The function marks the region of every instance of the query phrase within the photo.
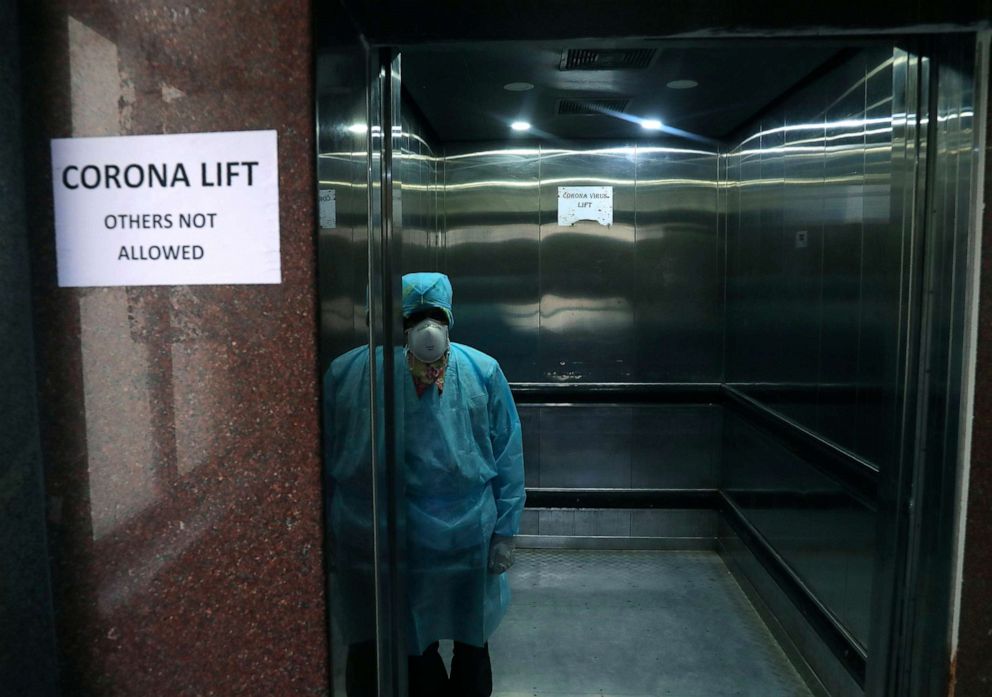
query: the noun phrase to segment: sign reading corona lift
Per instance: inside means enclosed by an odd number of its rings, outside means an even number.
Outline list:
[[[51,141],[58,273],[60,287],[225,284],[277,284],[281,282],[278,196],[277,133],[269,131],[58,139]]]
[[[572,187],[558,187],[558,226],[570,226],[581,220],[595,221],[606,226],[611,226],[613,222],[613,186],[594,186]]]

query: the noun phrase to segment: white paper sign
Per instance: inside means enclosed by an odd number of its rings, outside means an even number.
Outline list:
[[[281,283],[276,130],[237,132],[61,139],[51,141],[58,275],[60,287],[222,284],[274,284]]]
[[[336,228],[336,190],[332,189],[327,189],[319,191],[319,210],[320,228],[325,229],[331,229]]]
[[[594,221],[606,226],[611,226],[613,222],[613,186],[600,186],[566,187],[558,187],[558,226],[570,226],[581,220]]]

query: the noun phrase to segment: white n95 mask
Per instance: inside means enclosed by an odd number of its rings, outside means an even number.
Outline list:
[[[448,349],[449,344],[448,327],[444,324],[434,319],[426,318],[407,331],[407,346],[416,358],[425,363],[432,363],[441,358]]]

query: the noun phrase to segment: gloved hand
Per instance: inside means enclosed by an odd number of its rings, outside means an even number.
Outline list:
[[[489,573],[496,575],[504,573],[511,568],[514,562],[515,542],[513,536],[509,537],[497,535],[493,535],[490,546],[489,560],[488,565]]]

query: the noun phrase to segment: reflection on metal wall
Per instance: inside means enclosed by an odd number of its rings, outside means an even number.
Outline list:
[[[335,92],[318,100],[318,167],[320,191],[334,191],[336,213],[334,227],[320,227],[321,366],[326,367],[331,359],[351,348],[367,342],[366,303],[368,268],[368,153],[366,149],[366,105],[359,99],[349,104]],[[403,109],[401,130],[395,133],[393,167],[396,212],[395,219],[402,233],[402,272],[437,269],[441,235],[440,231],[439,184],[443,163],[419,119]],[[321,76],[332,75],[332,69],[317,67]],[[379,134],[373,131],[373,142],[378,148]]]
[[[901,631],[899,650],[911,674],[904,691],[909,694],[935,694],[944,691],[952,659],[960,668],[968,664],[953,658],[945,637],[955,635],[945,607],[962,581],[947,563],[958,540],[961,478],[966,469],[967,416],[972,413],[968,402],[969,334],[978,318],[970,316],[977,283],[976,259],[980,257],[982,208],[977,186],[979,168],[983,167],[975,131],[986,121],[976,117],[976,84],[987,84],[987,74],[976,76],[976,48],[971,40],[946,41],[934,54],[937,93],[932,114],[928,157],[934,161],[928,185],[931,197],[924,255],[923,357],[927,369],[920,385],[920,401],[928,406],[923,433],[917,434],[921,475],[913,497],[913,511],[922,523],[919,530],[921,564],[909,576],[917,613],[911,631]],[[982,689],[973,684],[957,683],[958,695]]]
[[[532,487],[598,489],[714,489],[718,487],[720,447],[721,409],[715,405],[628,406],[608,405],[520,405],[519,410],[523,426],[527,484]]]
[[[726,381],[838,444],[882,466],[891,453],[881,440],[894,387],[898,322],[901,227],[890,223],[890,164],[893,79],[891,50],[864,50],[814,82],[771,113],[726,157],[727,307]]]
[[[740,508],[749,521],[803,581],[809,589],[862,646],[867,646],[875,546],[875,513],[850,495],[835,482],[770,436],[751,425],[730,409],[724,415],[724,469],[723,490]]]
[[[718,157],[713,153],[680,148],[621,144],[614,146],[555,148],[541,146],[447,149],[445,160],[445,269],[453,279],[459,316],[455,338],[497,356],[511,382],[717,382],[721,371],[721,281],[716,209]],[[613,226],[585,221],[564,227],[557,225],[558,186],[613,186]]]
[[[496,356],[510,381],[534,381],[538,373],[538,355],[540,279],[539,175],[540,153],[538,149],[513,149],[476,145],[468,152],[446,147],[444,173],[444,269],[452,280],[458,322],[452,338]]]
[[[318,84],[317,119],[318,149],[317,162],[320,193],[333,192],[335,203],[334,227],[321,227],[319,231],[319,262],[320,334],[321,370],[325,369],[333,358],[356,346],[367,342],[366,301],[368,270],[368,186],[367,117],[364,97],[364,79],[356,77],[348,84]],[[347,82],[346,75],[364,76],[365,68],[360,54],[342,56],[327,54],[318,57],[317,73],[321,81],[339,80]],[[342,99],[341,94],[346,88],[356,95],[350,100]],[[325,203],[321,216],[326,224],[328,211]],[[347,71],[336,63],[348,59]]]
[[[334,444],[331,424],[348,422],[353,414],[369,413],[370,395],[367,385],[359,384],[339,398],[325,374],[332,360],[369,341],[366,321],[368,273],[369,225],[369,171],[368,148],[371,132],[366,111],[365,52],[356,44],[342,40],[334,50],[322,50],[317,59],[317,146],[318,188],[325,199],[333,191],[335,209],[332,226],[327,202],[322,205],[319,233],[318,278],[320,306],[320,365],[323,378],[324,472],[326,482],[345,479],[328,444]],[[370,526],[350,531],[348,548],[337,549],[334,538],[335,519],[340,520],[341,500],[361,501],[354,509],[372,509],[372,471],[367,462],[354,470],[348,497],[335,500],[333,491],[324,491],[328,505],[325,520],[328,537],[330,601],[330,638],[333,694],[344,694],[349,645],[370,638],[374,628],[376,600],[370,568],[374,545]],[[367,625],[367,635],[357,636],[355,625]],[[329,407],[337,411],[333,416],[326,413]]]
[[[725,155],[721,215],[726,231],[727,275],[725,382],[826,440],[855,453],[876,466],[889,467],[895,464],[896,423],[893,417],[900,323],[900,249],[905,231],[892,210],[893,96],[896,90],[892,49],[870,49],[853,54],[763,117],[737,147]],[[863,647],[868,646],[876,525],[874,502],[861,500],[817,468],[735,414],[727,414],[724,431],[723,490],[835,620]]]
[[[405,99],[401,106],[401,129],[394,133],[393,181],[395,189],[399,192],[398,203],[400,210],[394,212],[394,219],[400,227],[402,238],[402,273],[437,270],[440,239],[439,185],[443,162],[426,125]]]

